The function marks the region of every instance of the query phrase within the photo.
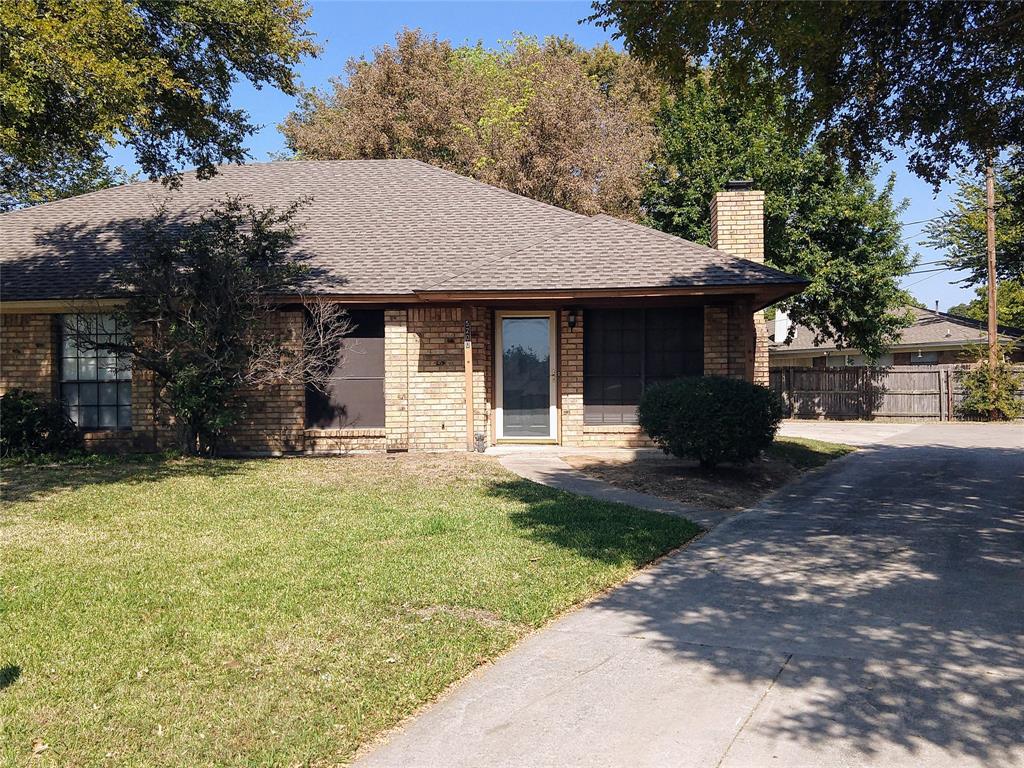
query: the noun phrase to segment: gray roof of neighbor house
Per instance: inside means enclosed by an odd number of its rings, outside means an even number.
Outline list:
[[[421,296],[451,292],[701,287],[706,286],[771,286],[773,295],[795,294],[806,282],[791,275],[644,227],[603,216],[588,217],[555,207],[413,160],[358,160],[350,161],[289,161],[241,166],[223,166],[212,180],[201,180],[187,173],[179,190],[172,191],[154,181],[129,184],[0,215],[0,299],[6,301],[117,297],[116,271],[131,254],[140,221],[164,206],[177,219],[188,221],[226,196],[241,196],[258,206],[285,206],[302,197],[309,200],[298,215],[303,227],[296,248],[307,257],[310,269],[301,293],[347,296]]]
[[[964,346],[986,342],[987,336],[986,324],[979,321],[917,307],[910,307],[915,319],[912,325],[903,330],[900,340],[892,349],[911,348],[925,346]],[[788,353],[821,353],[837,349],[832,341],[818,345],[813,344],[814,332],[803,326],[797,326],[796,335],[789,344],[771,342],[770,351]],[[1006,341],[1024,336],[1024,331],[1001,325],[999,331],[1002,340]]]

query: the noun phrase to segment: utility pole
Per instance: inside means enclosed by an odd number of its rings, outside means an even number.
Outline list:
[[[995,219],[995,198],[993,165],[990,157],[986,167],[986,214],[988,283],[987,287],[988,307],[988,349],[990,392],[994,401],[997,393],[996,372],[998,353],[998,333],[996,305],[997,299],[996,272]],[[994,410],[990,414],[990,419],[995,420],[997,416]]]

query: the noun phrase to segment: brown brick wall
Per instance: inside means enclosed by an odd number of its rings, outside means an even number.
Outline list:
[[[463,308],[459,307],[417,307],[385,310],[385,382],[386,428],[378,429],[304,430],[304,388],[294,383],[255,388],[245,393],[249,405],[245,418],[230,431],[225,451],[242,454],[333,453],[384,450],[466,450],[466,431]],[[637,447],[651,444],[636,426],[583,425],[583,353],[584,315],[578,314],[576,329],[569,331],[566,311],[558,314],[560,419],[561,442],[568,446],[614,446]],[[52,394],[56,381],[56,322],[51,315],[4,315],[1,329],[3,362],[0,385],[29,387]],[[88,434],[86,444],[98,450],[151,450],[174,445],[174,430],[165,414],[153,418],[159,411],[151,376],[141,371],[133,376],[133,431],[120,433],[98,432]],[[739,303],[705,307],[705,374],[744,376],[744,329],[752,326]],[[493,442],[491,417],[494,397],[493,312],[477,306],[470,311],[473,356],[474,433],[484,445]],[[275,314],[274,327],[292,346],[301,343],[302,311],[288,310]]]
[[[704,329],[704,375],[726,376],[744,378],[748,375],[747,356],[751,354],[750,335],[753,328],[748,309],[740,302],[735,303],[705,306]]]
[[[0,396],[11,389],[20,388],[51,397],[56,395],[57,369],[56,345],[57,333],[54,316],[49,314],[1,314],[0,319]]]
[[[245,390],[241,393],[247,404],[243,418],[228,431],[225,448],[229,453],[274,455],[304,451],[305,401],[305,387],[299,382],[284,382]],[[300,309],[276,311],[270,322],[270,330],[279,335],[284,347],[293,351],[301,351],[303,314]]]
[[[394,379],[386,399],[388,406],[388,442],[397,444],[403,435],[409,450],[457,450],[466,448],[466,419],[463,309],[459,307],[414,307],[403,311],[406,315],[404,341],[401,332],[401,316],[395,312],[386,331],[387,377]],[[489,441],[491,399],[491,360],[492,332],[490,312],[483,308],[471,308],[470,315],[473,362],[474,410],[474,434],[479,434],[484,442]],[[399,421],[391,428],[392,405]],[[401,363],[403,348],[405,360],[404,382]],[[401,407],[403,392],[405,396],[405,409]]]

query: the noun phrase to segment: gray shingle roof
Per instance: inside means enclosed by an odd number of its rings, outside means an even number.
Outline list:
[[[153,182],[131,184],[0,215],[0,298],[6,301],[117,296],[114,274],[132,250],[133,223],[152,214],[161,204],[186,221],[228,195],[240,195],[258,206],[284,206],[301,197],[310,199],[299,215],[304,227],[297,248],[310,257],[311,274],[302,292],[335,295],[411,295],[419,291],[469,291],[775,284],[793,284],[801,281],[776,270],[637,225],[602,216],[587,217],[511,193],[414,160],[296,161],[222,167],[213,179],[204,181],[187,174],[180,189],[173,192]]]
[[[893,348],[898,348],[931,345],[966,345],[982,343],[987,340],[986,325],[982,322],[945,313],[939,313],[918,307],[910,307],[915,319],[912,325],[903,330],[900,340]],[[789,353],[803,351],[811,352],[837,349],[833,342],[825,342],[819,345],[813,345],[814,332],[803,326],[797,326],[796,335],[789,344],[772,343],[769,349]],[[1024,331],[1006,326],[999,326],[999,333],[1004,342],[1024,335]]]

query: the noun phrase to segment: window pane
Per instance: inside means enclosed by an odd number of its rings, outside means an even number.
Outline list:
[[[99,415],[98,426],[105,428],[113,429],[117,427],[117,410],[116,406],[100,406],[98,410]]]
[[[130,428],[132,424],[131,417],[131,411],[130,407],[122,407],[117,407],[118,428]]]
[[[77,358],[64,358],[61,362],[61,378],[64,380],[78,380],[78,363]]]
[[[339,378],[355,378],[384,377],[384,338],[349,338],[344,341],[340,361],[332,376]]]
[[[116,378],[116,358],[105,352],[100,352],[97,359],[97,378],[100,380],[112,380]]]
[[[131,406],[131,383],[119,383],[117,386],[118,395],[117,396],[117,404],[123,406]]]
[[[118,395],[117,394],[117,383],[105,383],[98,385],[99,397],[98,401],[100,405],[105,405],[112,406],[117,404]]]
[[[97,421],[98,419],[96,407],[82,407],[79,409],[80,415],[78,425],[83,428],[94,428],[98,426]]]
[[[79,399],[78,384],[63,384],[61,388],[62,400],[71,406],[77,406],[79,403]]]
[[[385,423],[384,392],[384,310],[350,310],[348,314],[353,327],[343,345],[337,366],[333,372],[325,394],[309,387],[306,393],[306,426],[310,428],[368,428],[383,427]]]
[[[94,383],[81,383],[79,386],[80,401],[82,405],[95,405],[98,401],[98,385]]]
[[[79,361],[78,371],[80,380],[95,380],[97,376],[97,364],[95,358],[87,358],[83,356]]]

